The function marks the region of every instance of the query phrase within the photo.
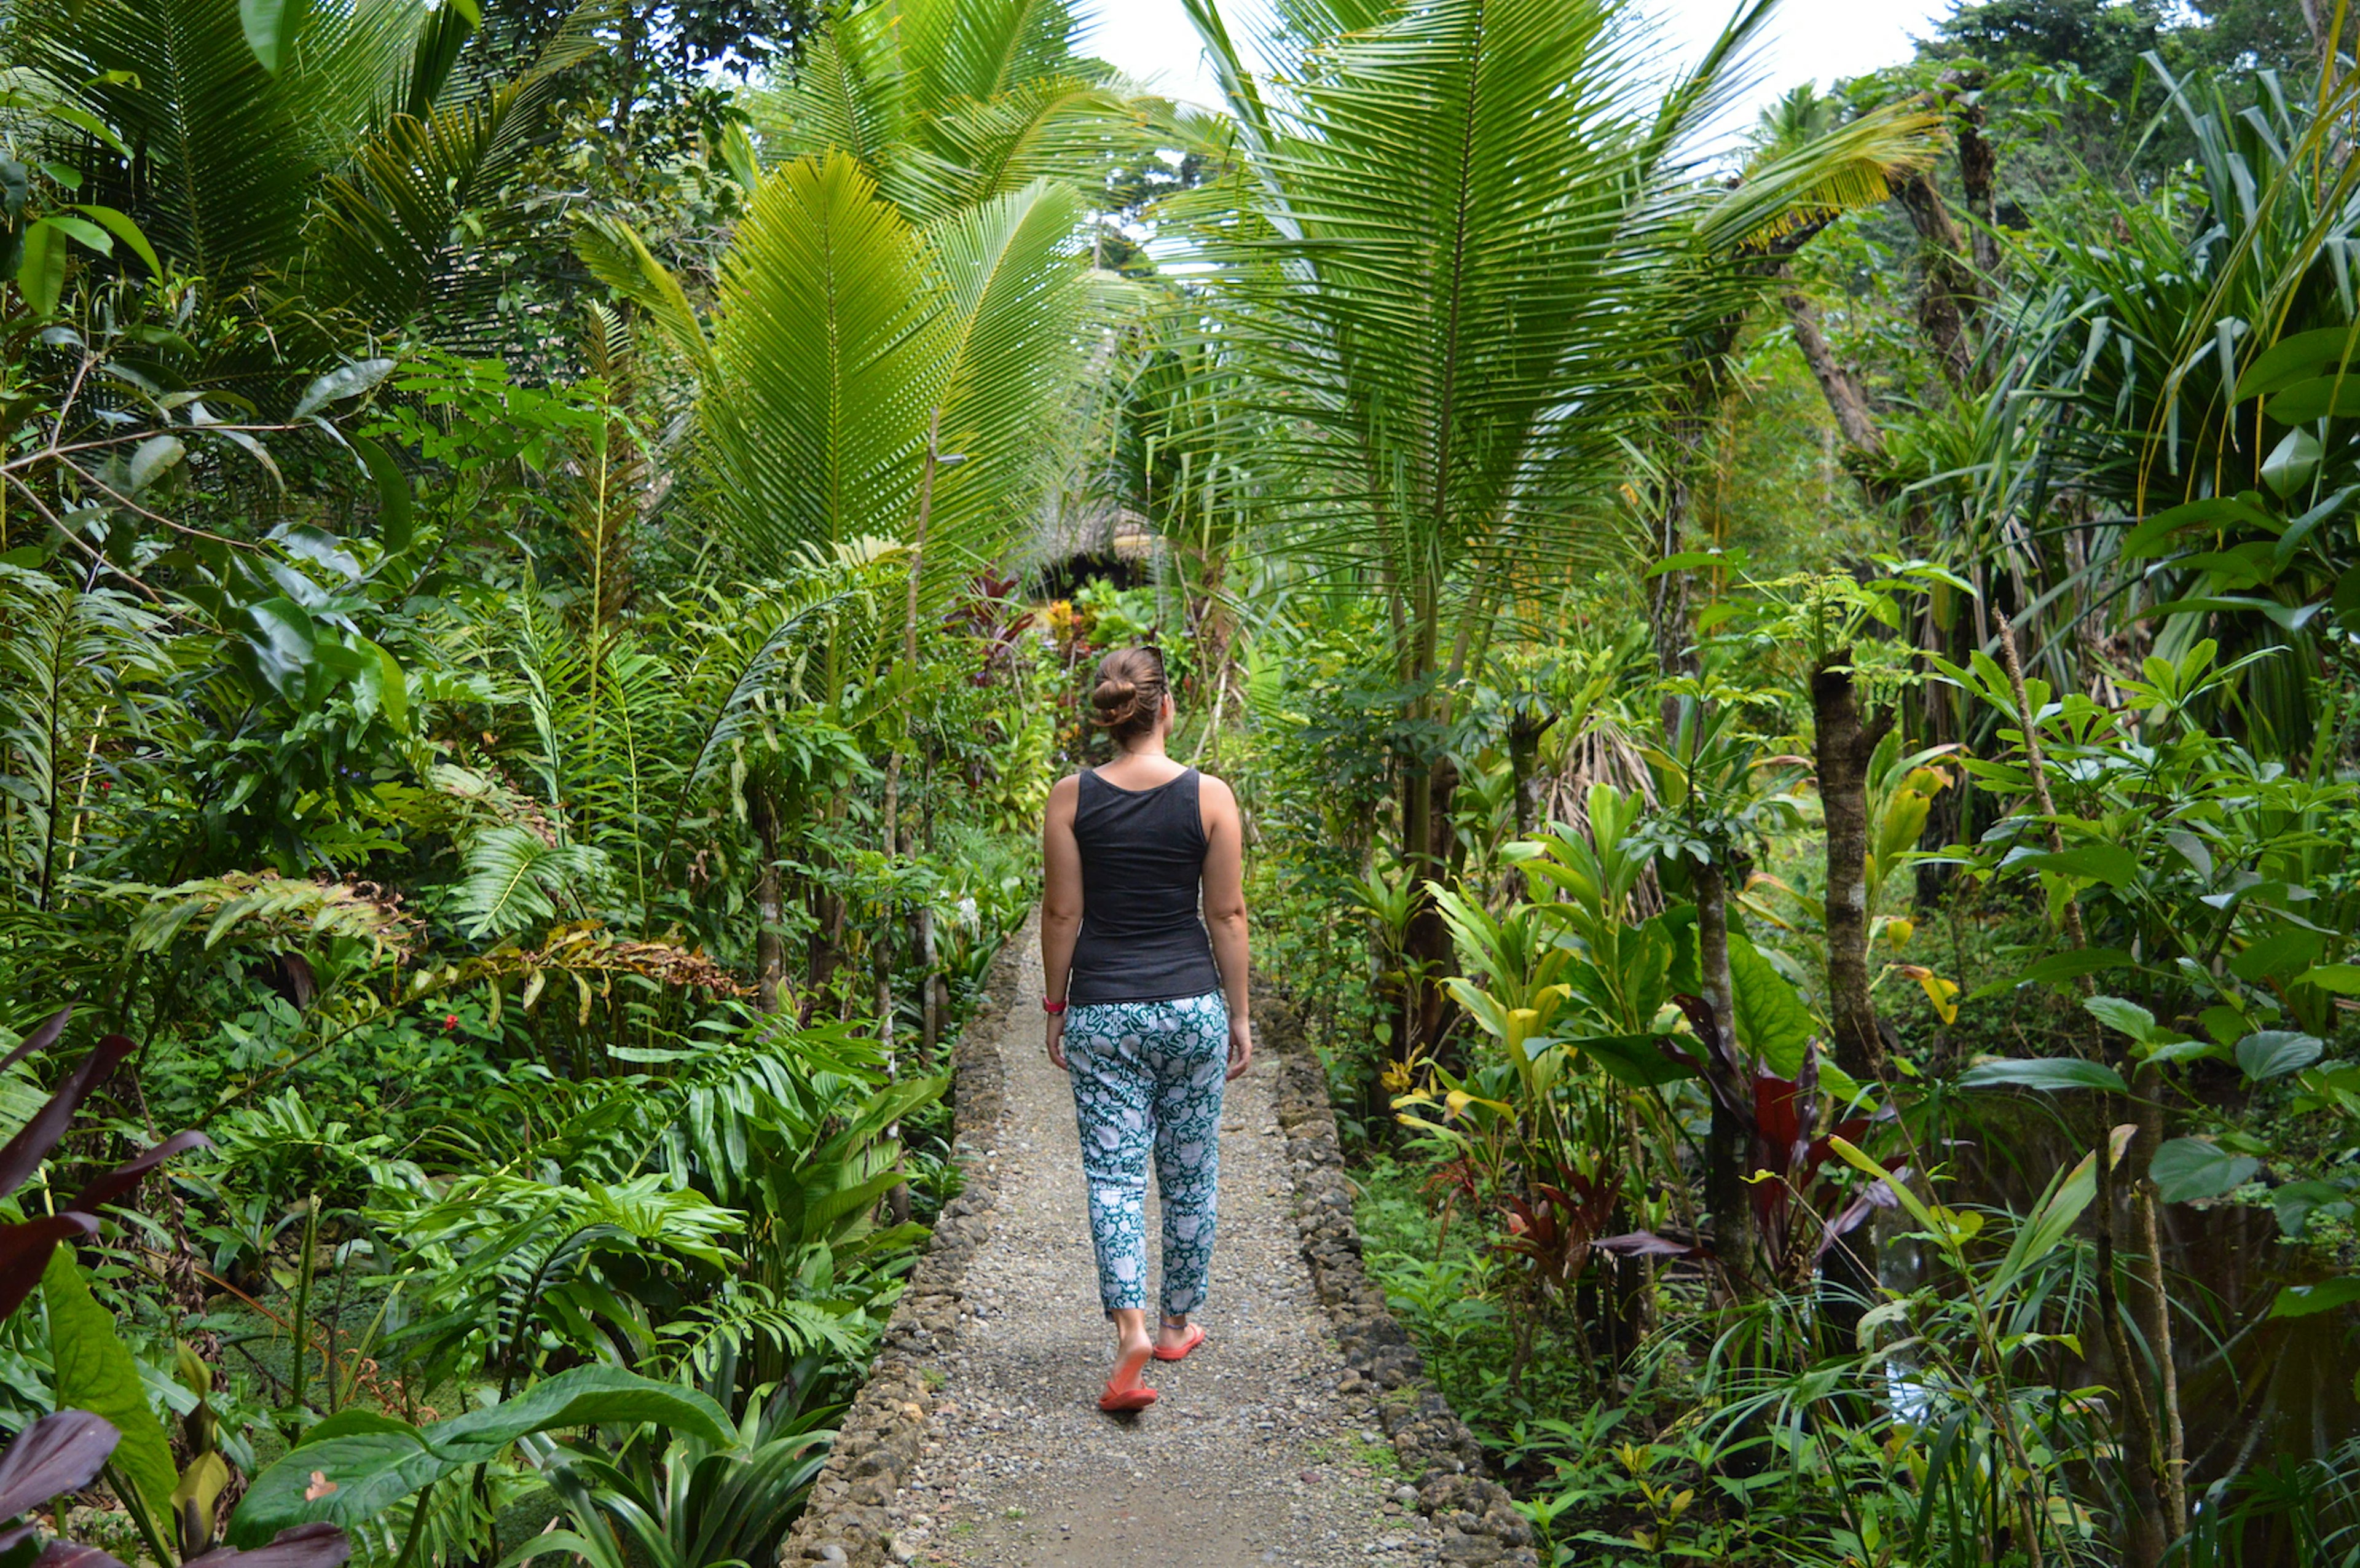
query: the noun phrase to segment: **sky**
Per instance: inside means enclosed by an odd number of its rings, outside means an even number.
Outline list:
[[[1731,118],[1738,125],[1750,124],[1756,110],[1807,77],[1825,87],[1836,78],[1862,73],[1907,58],[1910,36],[1930,33],[1930,16],[1950,11],[1949,0],[1786,0],[1771,20],[1772,39],[1757,58],[1752,93]],[[1098,24],[1086,47],[1128,74],[1147,79],[1173,96],[1211,106],[1219,100],[1179,0],[1098,0]],[[1732,0],[1657,0],[1648,8],[1661,17],[1691,60],[1699,57],[1732,13]],[[1223,11],[1237,16],[1240,0],[1223,0]]]

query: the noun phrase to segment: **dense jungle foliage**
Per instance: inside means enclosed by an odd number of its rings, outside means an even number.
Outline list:
[[[1746,5],[1701,62],[1674,62],[1636,0],[1287,0],[1249,14],[1185,0],[1228,102],[1175,106],[1098,62],[1065,1],[12,0],[0,18],[0,1557],[176,1563],[270,1545],[271,1563],[753,1565],[773,1561],[956,1168],[948,1147],[947,1050],[1036,891],[1032,833],[1053,778],[1092,754],[1076,699],[1101,649],[1153,639],[1183,679],[1177,754],[1232,779],[1249,812],[1258,966],[1309,1019],[1354,1159],[1371,1268],[1560,1563],[2360,1564],[2360,401],[2352,21],[2313,0],[1993,0],[1957,7],[1904,65],[1781,100],[1734,142],[1721,131],[1775,6]]]

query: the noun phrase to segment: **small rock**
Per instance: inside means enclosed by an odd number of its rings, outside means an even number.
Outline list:
[[[1415,1508],[1419,1500],[1419,1495],[1415,1487],[1406,1483],[1395,1488],[1393,1495],[1394,1500],[1406,1508]]]

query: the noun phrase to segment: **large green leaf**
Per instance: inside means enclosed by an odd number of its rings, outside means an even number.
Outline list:
[[[2236,1059],[2246,1079],[2256,1082],[2297,1072],[2318,1062],[2323,1053],[2323,1043],[2315,1037],[2297,1031],[2267,1030],[2246,1035],[2235,1047]]]
[[[1736,1033],[1740,1041],[1779,1076],[1792,1078],[1800,1071],[1805,1050],[1815,1030],[1814,1020],[1796,987],[1766,960],[1742,931],[1731,930],[1728,942]]]
[[[280,1530],[317,1520],[358,1526],[446,1475],[492,1459],[526,1434],[599,1425],[652,1425],[714,1443],[728,1442],[734,1431],[724,1409],[698,1391],[609,1367],[577,1367],[535,1385],[515,1399],[420,1429],[370,1410],[348,1410],[320,1423],[293,1449],[258,1475],[230,1522],[229,1541],[241,1548],[259,1545]],[[315,1473],[333,1489],[323,1491],[312,1478]]]
[[[27,308],[37,319],[54,314],[60,299],[66,274],[68,235],[54,223],[40,221],[29,225],[23,236],[16,279]]]
[[[2323,371],[2335,369],[2360,356],[2360,323],[2302,332],[2271,344],[2253,360],[2237,377],[2233,398],[2237,401],[2274,393]]]
[[[1695,1070],[1665,1057],[1657,1043],[1661,1037],[1643,1034],[1571,1040],[1565,1042],[1595,1061],[1602,1072],[1616,1081],[1632,1087],[1653,1087],[1697,1075]]]
[[[2345,1277],[2311,1284],[2283,1287],[2275,1299],[2269,1315],[2274,1318],[2290,1318],[2315,1315],[2360,1301],[2360,1277]]]
[[[256,60],[269,74],[278,75],[291,58],[310,8],[309,0],[239,0],[239,15],[244,35]]]
[[[2120,844],[2092,841],[2058,851],[2039,851],[2011,856],[2006,863],[2009,867],[2049,871],[2103,884],[2118,888],[2127,887],[2136,880],[2140,872],[2136,855]]]
[[[2207,1139],[2186,1137],[2168,1140],[2155,1153],[2148,1171],[2159,1195],[2167,1202],[2188,1202],[2222,1196],[2249,1180],[2259,1168],[2259,1161],[2250,1157],[2233,1155]]]
[[[1959,1087],[1969,1089],[2015,1087],[2051,1093],[2080,1089],[2091,1089],[2126,1094],[2130,1087],[2115,1070],[2102,1063],[2073,1058],[1979,1062],[1958,1079]]]
[[[171,1499],[179,1475],[160,1423],[148,1401],[137,1362],[117,1332],[113,1317],[94,1301],[68,1246],[54,1250],[41,1278],[52,1366],[54,1407],[85,1410],[107,1420],[122,1436],[109,1463],[135,1490],[150,1520],[159,1523],[171,1517]]]

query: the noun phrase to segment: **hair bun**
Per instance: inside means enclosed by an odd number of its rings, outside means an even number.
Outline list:
[[[1120,648],[1108,654],[1099,664],[1097,682],[1089,696],[1097,724],[1107,730],[1119,744],[1126,744],[1153,731],[1159,721],[1168,691],[1161,655],[1149,647]]]

